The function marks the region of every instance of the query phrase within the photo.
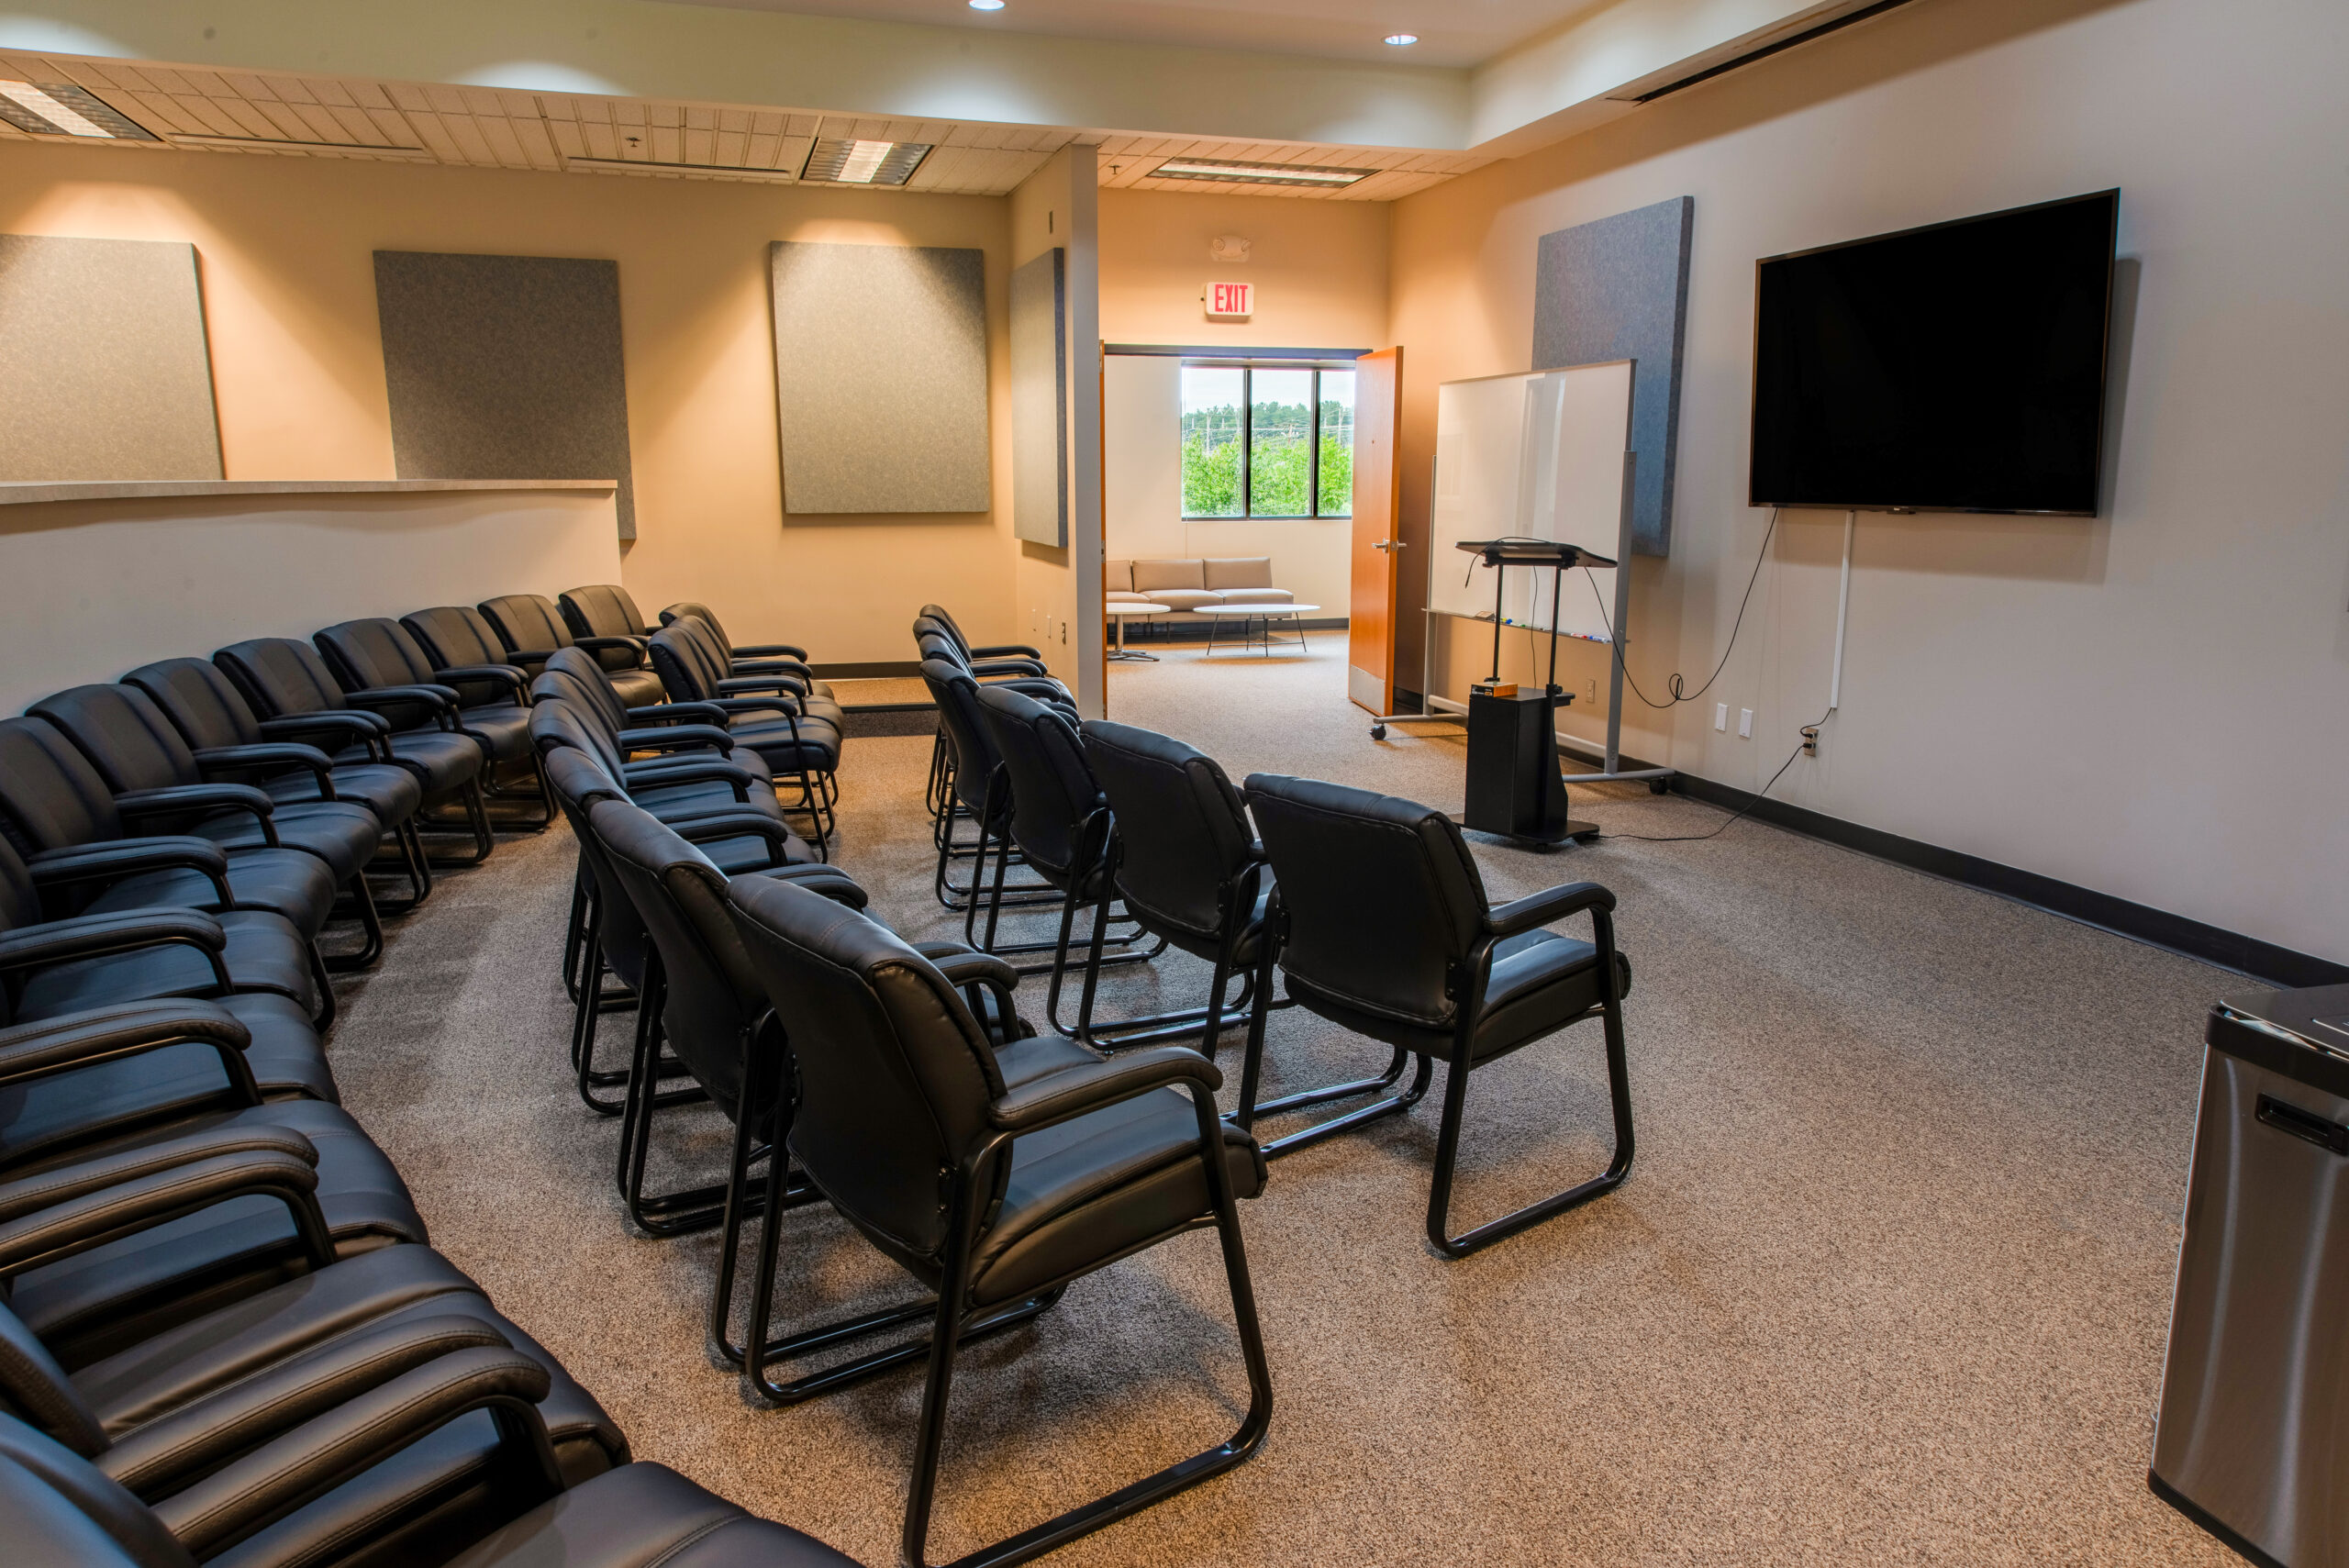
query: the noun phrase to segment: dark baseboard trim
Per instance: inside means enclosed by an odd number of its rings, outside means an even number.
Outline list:
[[[815,663],[809,666],[818,679],[834,680],[912,677],[919,674],[919,661],[885,661],[883,662]]]
[[[2286,988],[2349,983],[2349,966],[2044,875],[1876,829],[1776,800],[1681,772],[1671,779],[1672,791],[1732,811],[1749,807],[1752,818],[2017,901]]]

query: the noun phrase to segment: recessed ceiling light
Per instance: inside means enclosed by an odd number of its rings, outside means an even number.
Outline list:
[[[1006,0],[968,0],[970,8],[985,12],[997,11],[1005,7]]]
[[[1273,163],[1179,157],[1162,163],[1146,177],[1161,179],[1208,181],[1335,188],[1350,185],[1372,175],[1377,170]]]
[[[1386,37],[1384,42],[1389,46],[1407,47],[1417,43],[1419,39],[1417,35],[1409,33],[1396,33]]]
[[[821,139],[814,143],[800,178],[807,181],[896,186],[905,184],[931,149],[931,144],[852,139]]]
[[[0,80],[0,119],[33,134],[153,141],[159,139],[83,88],[67,84],[33,84],[23,81]]]

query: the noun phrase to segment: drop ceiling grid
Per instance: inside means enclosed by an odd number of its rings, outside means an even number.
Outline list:
[[[301,156],[369,156],[373,150],[420,151],[447,165],[559,172],[573,158],[602,161],[580,172],[629,172],[609,165],[641,162],[646,177],[724,178],[738,172],[751,181],[795,178],[817,137],[919,141],[934,147],[906,188],[937,194],[1006,195],[1072,140],[1098,138],[1104,186],[1328,200],[1392,200],[1484,164],[1486,158],[1402,150],[1173,137],[546,94],[487,87],[258,73],[0,52],[0,69],[29,81],[67,81],[102,95],[163,136],[249,139],[250,148],[204,144],[204,150]],[[1349,187],[1319,188],[1152,179],[1156,164],[1173,156],[1374,169],[1380,172]],[[0,123],[0,135],[14,140],[39,139]]]

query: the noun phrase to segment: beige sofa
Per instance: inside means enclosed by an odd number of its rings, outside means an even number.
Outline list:
[[[1204,623],[1208,617],[1194,613],[1205,606],[1250,604],[1287,604],[1295,601],[1291,591],[1272,586],[1270,557],[1211,559],[1107,560],[1104,564],[1105,600],[1111,608],[1120,603],[1152,603],[1169,606],[1175,613],[1128,624]]]

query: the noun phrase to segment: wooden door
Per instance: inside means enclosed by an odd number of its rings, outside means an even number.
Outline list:
[[[1364,355],[1357,364],[1351,567],[1348,698],[1375,715],[1392,713],[1397,574],[1402,568],[1397,455],[1399,433],[1399,382],[1402,351],[1397,347]]]

